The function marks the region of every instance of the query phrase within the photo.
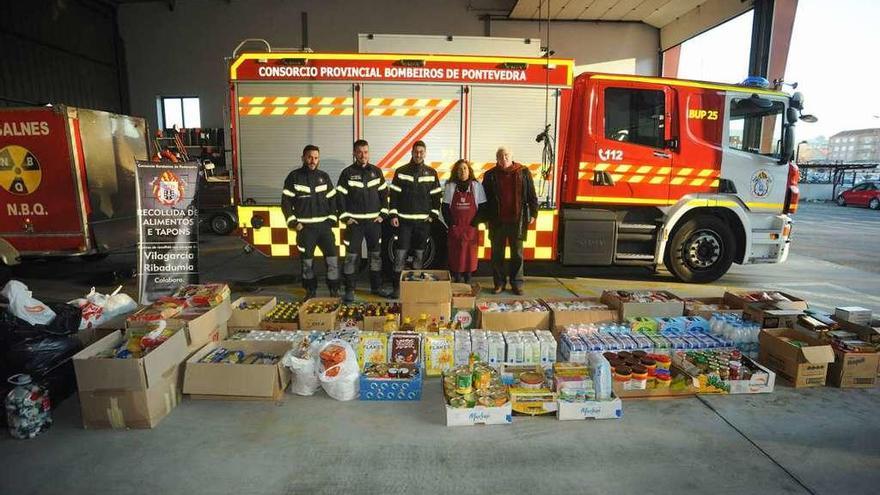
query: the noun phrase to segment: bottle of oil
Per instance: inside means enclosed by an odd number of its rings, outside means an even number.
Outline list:
[[[431,323],[429,324],[427,329],[429,333],[435,333],[439,332],[439,326],[436,318],[432,318]]]
[[[419,318],[415,324],[415,331],[421,333],[426,333],[428,330],[428,322],[426,313],[421,313]]]
[[[406,317],[400,327],[400,331],[407,332],[414,332],[415,330],[414,325],[413,325],[410,317]]]
[[[387,333],[396,332],[398,329],[398,325],[396,317],[392,314],[388,314],[383,325],[383,331]]]

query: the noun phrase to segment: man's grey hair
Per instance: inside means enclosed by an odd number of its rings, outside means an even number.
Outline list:
[[[500,154],[505,152],[511,155],[512,157],[512,152],[508,146],[499,146],[496,152],[496,157]]]

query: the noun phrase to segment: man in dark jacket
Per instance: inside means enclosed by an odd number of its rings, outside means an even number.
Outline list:
[[[390,188],[390,210],[391,224],[398,229],[398,242],[395,254],[394,278],[392,298],[399,298],[400,275],[403,270],[405,259],[410,249],[414,249],[412,269],[422,269],[427,240],[430,234],[432,222],[440,219],[441,215],[440,207],[442,191],[437,172],[425,163],[426,147],[425,143],[419,140],[413,144],[411,161],[396,170]]]
[[[381,169],[369,162],[369,146],[366,140],[356,140],[353,147],[354,163],[341,172],[337,185],[337,203],[339,210],[339,220],[345,224],[345,236],[346,252],[343,270],[345,288],[343,302],[353,302],[356,285],[356,273],[360,258],[362,241],[366,239],[368,254],[371,292],[376,295],[386,296],[390,294],[382,290],[380,241],[382,236],[382,223],[388,215],[388,186]]]
[[[531,173],[527,168],[512,160],[510,151],[503,146],[496,152],[496,166],[484,174],[483,185],[487,199],[486,212],[491,248],[491,262],[493,273],[494,286],[493,293],[497,294],[503,291],[509,278],[512,291],[517,295],[523,295],[523,244],[529,227],[536,219],[538,206],[536,193]],[[510,247],[511,255],[507,272],[504,269],[506,244]]]
[[[316,245],[321,248],[327,267],[327,285],[332,297],[337,297],[339,289],[338,256],[335,237],[331,229],[338,223],[335,199],[337,191],[327,173],[318,169],[320,152],[318,146],[308,145],[303,150],[302,167],[291,171],[285,180],[282,199],[282,208],[288,227],[297,231],[297,247],[300,252],[303,286],[306,290],[306,300],[316,296],[317,284],[313,258]]]

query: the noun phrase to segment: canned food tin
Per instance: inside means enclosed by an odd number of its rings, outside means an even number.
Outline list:
[[[471,393],[473,389],[473,375],[468,371],[464,371],[456,373],[455,382],[456,380],[456,392],[463,395]]]
[[[486,390],[490,387],[492,379],[491,375],[489,371],[485,369],[478,368],[474,370],[473,377],[473,384],[476,389],[481,390]]]
[[[458,397],[454,397],[450,399],[449,403],[451,407],[456,408],[466,408],[467,404],[464,398],[460,396]]]

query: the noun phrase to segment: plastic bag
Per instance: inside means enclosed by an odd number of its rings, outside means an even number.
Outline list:
[[[290,369],[293,375],[290,387],[291,393],[304,396],[312,396],[320,387],[320,383],[317,374],[315,361],[306,347],[305,353],[296,349],[288,351],[282,358],[282,365]]]
[[[96,327],[118,316],[132,312],[137,308],[137,304],[131,297],[124,293],[119,293],[123,286],[119,286],[114,292],[109,295],[98,293],[93,286],[87,297],[73,300],[67,303],[81,308],[82,317],[79,328],[81,330]]]
[[[82,343],[75,337],[69,336],[65,337],[46,337],[23,340],[12,345],[2,357],[7,372],[16,373],[25,373],[37,378],[42,377],[69,359],[83,348]]]
[[[329,396],[337,400],[343,401],[352,400],[358,397],[359,371],[355,351],[350,344],[342,340],[334,339],[323,344],[320,349],[321,353],[330,353],[336,363],[326,367],[323,361],[318,362],[318,377],[322,387]]]
[[[55,318],[56,314],[49,306],[32,297],[32,293],[28,289],[26,285],[16,280],[10,280],[0,292],[0,295],[6,297],[9,302],[8,312],[32,325],[47,325]]]

